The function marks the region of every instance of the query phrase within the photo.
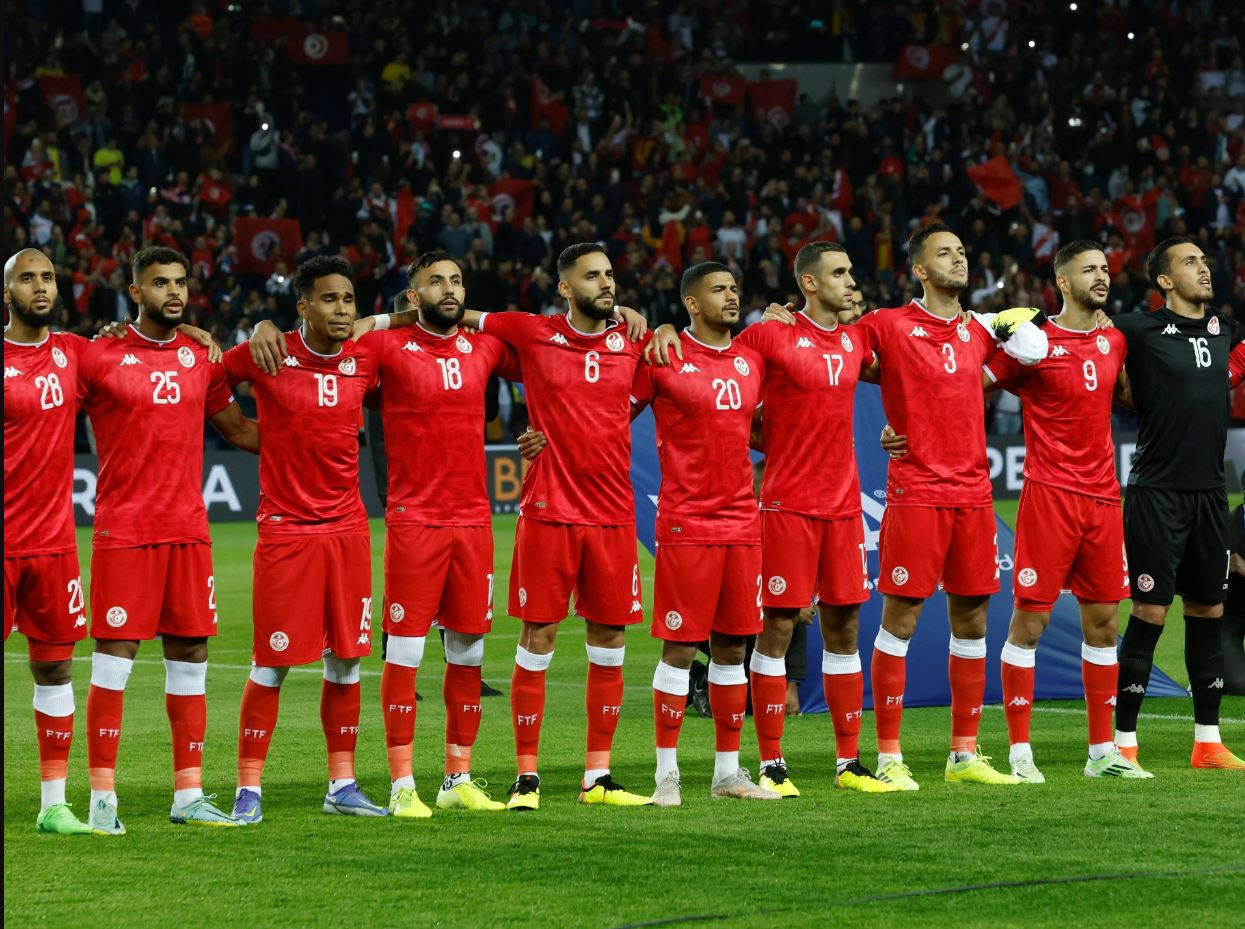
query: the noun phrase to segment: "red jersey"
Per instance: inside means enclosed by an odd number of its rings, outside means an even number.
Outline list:
[[[483,314],[479,328],[497,337],[514,349],[521,363],[532,429],[545,433],[549,442],[530,467],[523,482],[520,511],[524,517],[559,523],[600,526],[624,525],[634,523],[634,499],[630,476],[630,392],[644,344],[629,341],[621,324],[612,321],[601,333],[587,334],[572,328],[568,315],[538,316],[517,312]]]
[[[859,483],[854,451],[854,396],[860,370],[872,363],[872,354],[862,336],[853,336],[845,325],[826,330],[803,313],[797,313],[794,327],[772,321],[748,327],[735,341],[760,355],[765,363],[763,432],[766,463],[761,495],[761,508],[823,519],[850,518],[861,514]]]
[[[68,333],[52,333],[37,345],[4,341],[4,557],[62,554],[76,551],[72,503],[74,438],[79,360],[88,340]]]
[[[208,363],[206,349],[179,333],[163,343],[144,336],[132,324],[122,339],[102,338],[90,343],[82,353],[79,369],[79,395],[94,428],[99,459],[94,536],[95,548],[120,548],[179,543],[210,543],[202,480],[204,419],[224,410],[233,400],[222,366]]]
[[[984,428],[984,402],[981,385],[983,363],[996,347],[993,337],[974,317],[943,319],[928,311],[918,299],[905,306],[878,310],[864,316],[852,332],[861,332],[879,358],[882,403],[890,425],[898,434],[907,435],[910,451],[903,457],[889,461],[887,499],[888,506],[966,507],[989,506],[992,501]]]
[[[641,365],[635,377],[631,400],[639,407],[652,403],[662,478],[657,507],[656,540],[659,545],[698,544],[760,544],[760,519],[753,491],[753,475],[749,453],[749,437],[754,411],[760,400],[765,368],[760,355],[736,342],[720,349],[708,346],[685,331],[681,335],[683,361],[674,360],[670,366]]]
[[[353,341],[345,341],[335,355],[322,355],[308,348],[300,330],[285,334],[288,355],[276,377],[265,374],[251,360],[248,342],[226,352],[222,363],[231,385],[249,380],[257,405],[260,440],[260,492],[257,521],[261,534],[284,535],[365,530],[368,524],[359,484],[359,433],[364,395],[377,384],[376,367],[372,353]]]
[[[418,326],[370,333],[361,340],[377,358],[381,386],[380,401],[388,461],[387,524],[410,524],[428,526],[490,526],[491,519],[483,438],[485,393],[493,373],[512,381],[522,380],[515,352],[494,336],[463,331],[444,336]]]
[[[1050,348],[1047,357],[1034,366],[1024,366],[1000,349],[985,364],[986,373],[1004,389],[1013,391],[1021,398],[1026,446],[1024,478],[1032,481],[1092,497],[1116,501],[1120,498],[1111,425],[1114,389],[1128,349],[1124,335],[1116,329],[1081,331],[1067,329],[1048,319],[1044,327]]]

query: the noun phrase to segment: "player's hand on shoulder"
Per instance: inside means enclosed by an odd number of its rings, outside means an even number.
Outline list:
[[[795,304],[790,302],[784,305],[780,305],[775,302],[768,305],[762,317],[762,322],[769,321],[777,321],[787,325],[794,325],[796,320],[794,314]]]
[[[548,442],[543,432],[531,430],[530,425],[518,438],[517,442],[520,453],[524,459],[530,461],[535,459]]]
[[[670,324],[664,324],[655,329],[651,341],[645,346],[643,354],[644,359],[648,364],[667,365],[671,364],[671,351],[681,361],[683,357],[681,346],[681,341],[674,326]]]
[[[209,332],[201,328],[183,323],[178,326],[178,331],[185,336],[202,346],[207,350],[209,363],[219,363],[223,355],[221,348]]]
[[[615,318],[625,324],[627,339],[634,342],[642,340],[648,329],[648,323],[646,318],[640,313],[629,307],[615,306]]]
[[[479,331],[480,327],[480,320],[483,314],[479,311],[467,309],[464,313],[463,317],[458,324],[464,328],[473,331]]]
[[[252,360],[258,368],[268,375],[274,376],[279,372],[284,360],[288,355],[284,333],[271,320],[262,320],[254,327],[249,342],[249,350]]]
[[[880,443],[883,450],[892,458],[899,458],[908,453],[907,435],[897,435],[890,425],[886,423],[880,435]]]
[[[129,322],[128,320],[124,322],[113,322],[102,327],[96,335],[91,339],[94,341],[102,337],[116,339],[124,338],[127,333]]]
[[[1101,329],[1106,329],[1115,328],[1115,325],[1111,317],[1106,314],[1103,310],[1099,309],[1095,311],[1095,317],[1094,317],[1096,328]]]

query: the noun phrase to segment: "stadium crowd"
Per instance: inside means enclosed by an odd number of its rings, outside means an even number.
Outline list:
[[[604,240],[619,273],[619,299],[658,323],[686,321],[676,286],[683,266],[718,256],[739,274],[749,310],[797,298],[790,264],[800,245],[819,237],[844,243],[869,306],[899,305],[917,293],[901,250],[912,226],[938,219],[958,229],[970,253],[972,305],[1058,307],[1049,260],[1059,243],[1089,237],[1103,242],[1112,265],[1111,313],[1151,304],[1141,262],[1157,236],[1193,234],[1213,261],[1215,299],[1223,311],[1245,312],[1245,65],[1229,2],[1046,5],[902,0],[879,10],[839,1],[822,20],[801,1],[576,2],[567,16],[546,0],[517,3],[484,1],[423,6],[415,19],[397,2],[328,4],[42,3],[6,19],[4,224],[10,252],[30,243],[46,251],[63,274],[64,328],[86,333],[131,312],[124,267],[143,243],[174,246],[192,257],[191,318],[229,345],[244,340],[258,318],[293,319],[293,264],[316,254],[344,254],[355,268],[362,310],[380,309],[407,286],[403,267],[427,249],[444,248],[464,263],[469,305],[541,313],[556,309],[554,258],[571,241]],[[713,102],[713,82],[744,60],[893,61],[900,76],[909,46],[938,65],[877,107],[801,94],[788,115],[762,120],[742,102]],[[295,219],[295,241],[257,265],[238,222],[247,219]],[[998,156],[1006,159],[1022,194],[1008,209],[985,195],[968,170]]]

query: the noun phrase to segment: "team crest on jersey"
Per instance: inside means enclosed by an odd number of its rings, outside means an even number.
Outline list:
[[[683,624],[683,618],[679,612],[672,610],[667,612],[664,619],[666,627],[672,631],[677,631]]]
[[[55,365],[60,368],[65,368],[68,362],[66,356],[60,348],[54,346],[51,351],[51,355]]]
[[[272,633],[269,639],[270,648],[275,652],[282,652],[286,650],[290,643],[288,635],[282,631],[279,630]]]
[[[908,582],[909,574],[905,567],[902,566],[898,566],[893,569],[891,576],[893,582],[897,585],[902,586]]]
[[[787,581],[781,576],[774,575],[770,578],[767,584],[767,587],[770,593],[776,596],[780,595],[786,591],[787,587]]]
[[[1153,590],[1155,583],[1153,577],[1148,574],[1140,574],[1137,579],[1137,588],[1143,592],[1149,592]]]
[[[750,373],[750,369],[746,360],[741,357],[735,357],[733,362],[735,369],[742,375],[747,377]]]
[[[127,611],[123,607],[117,606],[112,606],[106,613],[105,620],[110,627],[117,628],[124,626],[128,619]]]
[[[342,375],[351,376],[356,373],[356,362],[353,356],[344,359],[339,362],[338,370]]]
[[[1207,330],[1210,335],[1218,335],[1220,332],[1220,324],[1218,316],[1212,316],[1209,320],[1207,326]]]
[[[402,622],[405,616],[405,610],[401,603],[392,603],[389,608],[389,615],[393,622],[397,623]]]
[[[471,342],[464,335],[459,335],[456,340],[455,344],[458,351],[464,354],[470,354],[473,350]]]
[[[1101,354],[1106,355],[1110,353],[1110,344],[1105,335],[1098,334],[1096,338],[1096,345]]]
[[[970,341],[970,336],[967,328],[965,324],[962,322],[957,324],[957,333],[960,341],[966,343]]]
[[[613,352],[617,352],[623,349],[625,342],[623,335],[618,332],[612,332],[607,335],[605,342],[607,348]]]
[[[841,333],[841,344],[843,349],[848,352],[853,351],[853,344],[847,333]]]
[[[525,606],[527,601],[527,592],[524,587],[520,587],[518,591],[518,600],[520,607]]]
[[[1023,587],[1029,588],[1036,584],[1038,577],[1036,570],[1031,568],[1026,567],[1017,573],[1017,582]]]

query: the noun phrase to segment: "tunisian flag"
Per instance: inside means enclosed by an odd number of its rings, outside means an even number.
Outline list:
[[[781,128],[789,124],[797,99],[798,82],[795,78],[749,82],[747,88],[750,108],[757,122]]]
[[[500,178],[489,187],[492,198],[492,212],[495,225],[505,220],[505,208],[509,207],[514,211],[511,220],[513,226],[518,226],[533,213],[536,183],[531,180],[508,178]]]
[[[745,99],[746,82],[743,77],[727,74],[709,74],[702,76],[700,88],[701,96],[714,104],[739,105],[743,104]]]
[[[238,269],[242,273],[264,275],[273,274],[275,262],[281,259],[291,270],[302,245],[301,229],[298,220],[287,218],[278,219],[243,217],[236,221],[235,241]]]
[[[312,31],[290,31],[286,37],[287,54],[292,63],[307,66],[329,66],[345,64],[350,60],[348,33],[338,31]]]
[[[1021,186],[1018,178],[1006,158],[1000,155],[968,169],[968,175],[984,196],[1005,210],[1013,208],[1021,202]]]
[[[55,113],[57,127],[61,127],[75,123],[85,112],[85,100],[80,79],[74,74],[62,74],[40,78],[40,87],[45,104]]]
[[[1140,195],[1134,194],[1120,198],[1114,205],[1113,220],[1115,226],[1120,230],[1131,249],[1137,254],[1149,251],[1155,244],[1156,205],[1159,196],[1157,190],[1151,189]]]
[[[939,45],[906,45],[902,50],[892,72],[892,78],[931,79],[939,79],[947,67],[954,62],[955,54],[951,48]]]
[[[199,121],[214,134],[216,145],[226,145],[228,151],[232,151],[234,140],[233,116],[231,107],[227,103],[205,102],[182,102],[181,107],[182,118],[188,122]]]

